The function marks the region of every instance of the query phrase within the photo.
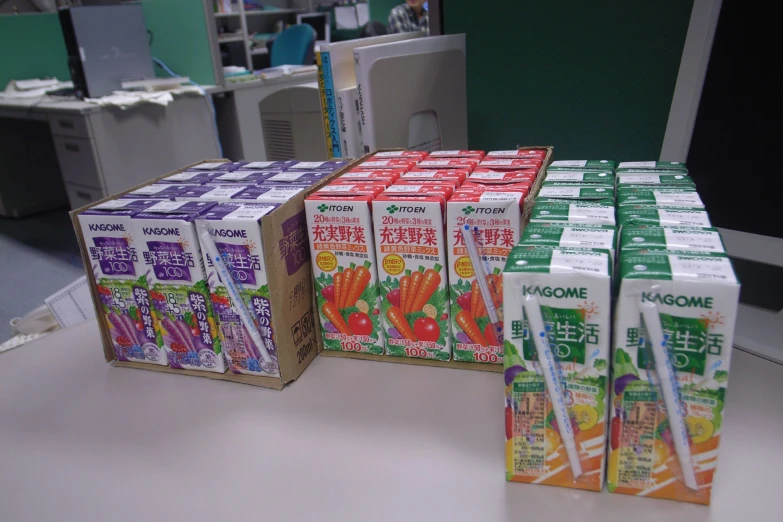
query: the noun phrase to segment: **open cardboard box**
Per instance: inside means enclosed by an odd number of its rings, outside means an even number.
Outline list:
[[[391,356],[386,354],[380,355],[343,351],[323,350],[322,338],[319,333],[318,342],[321,355],[332,357],[360,359],[403,364],[464,369],[501,373],[503,369],[503,364],[495,364],[460,362],[451,360],[447,361],[440,361],[429,359]],[[543,162],[530,193],[525,200],[522,219],[522,230],[529,221],[532,208],[545,176],[548,165],[552,162],[554,147],[550,146],[518,146],[518,150],[525,149],[543,149],[547,151]],[[382,149],[371,152],[369,156],[378,152],[403,149]],[[361,162],[366,161],[368,154],[357,161]]]
[[[211,379],[236,382],[277,389],[281,389],[288,383],[298,378],[322,348],[320,325],[315,315],[312,274],[306,222],[303,202],[305,197],[344,172],[356,166],[362,160],[355,160],[291,199],[261,219],[264,241],[265,263],[269,283],[270,297],[280,373],[280,378],[230,373],[217,373],[172,368],[164,366],[115,360],[111,336],[104,320],[98,320],[105,360],[116,366],[203,377]],[[132,188],[70,212],[80,248],[97,317],[103,315],[91,262],[79,221],[80,214],[96,205],[116,198],[126,193],[206,161],[231,161],[226,159],[206,159],[154,179]],[[309,332],[304,333],[303,322],[309,325]]]

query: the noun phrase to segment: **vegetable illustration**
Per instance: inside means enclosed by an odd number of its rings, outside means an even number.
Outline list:
[[[484,335],[489,344],[493,346],[497,346],[500,344],[497,338],[496,333],[496,329],[492,323],[488,323],[484,329]],[[501,330],[502,332],[502,323],[500,323]]]
[[[162,325],[168,333],[171,342],[166,343],[172,351],[179,353],[196,352],[192,337],[192,333],[187,324],[179,320],[172,320],[166,317],[162,321]]]
[[[503,284],[502,276],[500,273],[500,268],[496,268],[493,273],[486,276],[493,303],[496,308],[500,308],[502,306]]]
[[[389,302],[394,306],[402,306],[401,301],[401,293],[399,289],[395,289],[387,293],[386,297]]]
[[[471,312],[471,306],[472,292],[468,291],[460,295],[456,300],[458,305],[465,311]]]
[[[414,322],[413,329],[416,338],[420,341],[436,342],[440,336],[440,328],[437,322],[433,318],[427,317],[421,317]]]
[[[429,317],[433,319],[436,319],[438,315],[438,311],[437,311],[436,307],[431,304],[427,304],[422,307],[422,312]],[[445,313],[446,317],[443,317],[442,320],[446,320],[448,316]]]
[[[611,422],[611,427],[610,442],[612,450],[617,450],[620,445],[620,441],[622,426],[622,421],[619,416],[615,416]]]
[[[507,386],[513,383],[514,379],[518,374],[526,371],[526,367],[518,365],[514,365],[504,370],[504,381]]]
[[[470,313],[463,310],[456,315],[456,322],[463,330],[474,344],[478,344],[485,347],[488,346],[488,342],[484,336]]]
[[[406,299],[404,311],[405,313],[409,313],[414,310],[412,310],[413,301],[417,294],[422,282],[424,274],[424,266],[419,266],[418,270],[412,273],[410,287]]]
[[[403,312],[398,306],[392,306],[387,311],[386,315],[390,322],[402,336],[402,337],[411,341],[418,341],[405,317]]]
[[[505,406],[505,432],[507,440],[511,439],[513,435],[513,409],[509,406]]]
[[[344,291],[342,292],[340,302],[338,302],[338,308],[344,308],[348,306],[346,302],[352,282],[354,278],[356,263],[351,263],[349,267],[343,273],[343,283]]]
[[[338,332],[348,336],[353,335],[351,331],[340,313],[337,305],[332,302],[325,302],[322,307],[322,311],[328,320],[337,328]]]
[[[372,332],[372,323],[368,315],[363,312],[353,312],[348,318],[348,325],[351,331],[355,335],[370,335]]]
[[[333,281],[335,297],[334,303],[337,304],[337,308],[340,308],[339,304],[341,301],[341,295],[343,291],[343,282],[344,280],[343,267],[338,267],[338,272],[333,277]]]
[[[399,284],[400,303],[396,304],[404,310],[406,309],[407,298],[411,280],[411,271],[406,269],[405,273],[406,275],[401,278]]]
[[[369,269],[373,264],[369,261],[365,261],[363,265],[355,268],[355,272],[351,282],[350,287],[346,286],[347,296],[344,303],[345,308],[353,306],[362,294],[367,286],[371,278],[371,274]]]
[[[136,333],[136,328],[135,324],[131,318],[123,314],[118,314],[113,311],[108,314],[109,321],[114,328],[112,335],[116,344],[123,348],[128,348],[138,343]],[[124,358],[125,357],[118,353],[118,357]]]
[[[330,302],[334,302],[335,298],[335,292],[334,285],[330,284],[322,289],[321,292],[322,296],[328,301]]]
[[[441,281],[441,277],[439,273],[442,268],[441,264],[435,264],[434,269],[427,269],[424,273],[421,283],[414,297],[411,307],[411,312],[420,311],[437,289]]]
[[[471,310],[473,317],[481,317],[486,315],[487,313],[483,298],[478,287],[478,283],[476,279],[474,279],[471,286]]]

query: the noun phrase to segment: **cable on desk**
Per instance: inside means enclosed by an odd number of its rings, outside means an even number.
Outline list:
[[[207,100],[211,108],[213,120],[213,126],[219,150],[219,153],[222,158],[223,154],[223,150],[218,131],[216,109],[211,95],[205,91],[201,85],[192,80],[187,82],[196,87],[199,91]],[[154,57],[152,61],[172,77],[181,77],[181,75],[177,74],[158,58]]]

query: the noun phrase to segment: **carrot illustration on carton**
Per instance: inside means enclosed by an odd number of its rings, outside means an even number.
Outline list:
[[[373,201],[373,213],[379,274],[382,298],[381,302],[386,354],[394,356],[428,358],[447,361],[450,357],[450,344],[448,294],[444,270],[445,254],[443,231],[443,208],[452,188],[432,186],[431,193],[412,194],[387,191]]]

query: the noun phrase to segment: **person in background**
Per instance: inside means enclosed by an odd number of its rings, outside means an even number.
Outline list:
[[[425,6],[425,0],[406,0],[406,3],[397,6],[392,9],[388,18],[388,28],[390,33],[413,32],[423,30],[429,35],[428,11]]]

